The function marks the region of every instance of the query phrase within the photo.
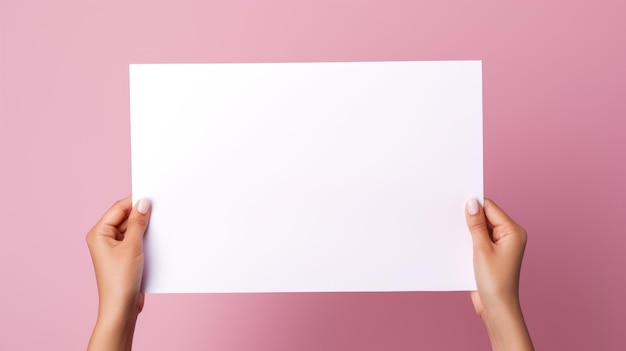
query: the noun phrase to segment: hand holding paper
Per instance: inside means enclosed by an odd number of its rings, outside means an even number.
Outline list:
[[[473,252],[475,272],[478,290],[470,292],[476,312],[482,319],[487,329],[493,350],[530,350],[534,349],[522,312],[519,296],[519,282],[522,259],[524,254],[527,237],[526,231],[516,223],[501,209],[491,200],[485,199],[485,207],[481,207],[476,199],[470,199],[467,204],[466,219],[473,238]]]
[[[94,227],[87,236],[96,274],[99,290],[99,306],[98,319],[89,344],[88,350],[130,350],[137,316],[143,307],[143,295],[139,293],[138,283],[140,279],[143,262],[141,239],[150,215],[149,203],[144,199],[139,201],[136,210],[130,210],[130,199],[126,198],[115,204]],[[484,212],[476,199],[471,199],[467,206],[466,216],[473,240],[473,252],[478,291],[471,292],[476,311],[485,323],[494,350],[533,350],[532,342],[524,321],[519,301],[519,274],[526,241],[526,232],[491,201],[486,198]]]
[[[143,249],[143,237],[150,218],[150,202],[146,199],[139,200],[133,209],[130,196],[115,203],[102,217],[89,232],[86,237],[94,268],[98,288],[99,304],[97,321],[89,342],[88,350],[127,350],[131,349],[136,320],[144,305],[144,294],[140,292],[144,264]]]

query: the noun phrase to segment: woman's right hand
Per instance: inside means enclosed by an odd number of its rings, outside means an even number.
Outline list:
[[[483,209],[476,199],[470,199],[466,206],[466,218],[473,242],[473,260],[475,276],[478,290],[470,293],[476,313],[481,317],[486,327],[494,350],[534,350],[523,316],[519,300],[519,281],[521,265],[527,238],[526,231],[513,220],[491,200],[485,199]]]

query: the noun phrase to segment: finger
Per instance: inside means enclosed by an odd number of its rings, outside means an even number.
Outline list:
[[[121,233],[125,233],[127,229],[127,226],[128,220],[126,219],[117,227],[118,229]]]
[[[134,242],[141,241],[146,230],[148,225],[151,213],[151,204],[150,200],[146,198],[141,198],[143,199],[138,200],[135,206],[132,210],[128,218],[124,241],[130,241]]]
[[[499,207],[493,201],[489,199],[485,199],[485,203],[484,210],[486,217],[490,224],[495,228],[503,226],[512,225],[516,225],[516,223]]]
[[[93,228],[87,235],[88,239],[91,236],[100,236],[109,238],[120,242],[123,238],[123,234],[115,227],[107,225],[98,225]]]
[[[487,221],[482,208],[476,199],[472,198],[467,201],[465,215],[466,213],[466,221],[471,234],[474,247],[488,247],[492,242],[490,238]]]
[[[102,217],[100,221],[101,223],[115,227],[121,224],[129,215],[131,211],[132,207],[131,197],[129,196],[116,202]]]
[[[485,212],[488,219],[493,225],[493,234],[492,234],[494,243],[498,244],[501,239],[511,234],[525,246],[527,235],[525,229],[523,228],[514,221],[500,208],[491,200],[485,200]]]

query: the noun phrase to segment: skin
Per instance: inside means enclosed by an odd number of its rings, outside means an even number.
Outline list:
[[[143,250],[143,236],[148,225],[151,209],[148,200],[140,200],[133,209],[130,196],[117,202],[111,207],[88,233],[86,239],[93,262],[99,294],[99,305],[97,321],[89,342],[88,350],[131,350],[134,331],[138,315],[144,307],[144,294],[140,292],[144,261]]]
[[[473,261],[476,281],[478,290],[470,293],[476,313],[484,322],[492,345],[492,349],[498,351],[507,350],[534,350],[529,333],[524,320],[519,299],[519,281],[521,265],[528,234],[491,200],[485,199],[483,209],[475,199],[470,199],[466,206],[466,220],[473,240]]]
[[[144,261],[143,250],[143,237],[150,218],[151,208],[149,200],[141,198],[133,208],[130,196],[115,203],[102,217],[89,232],[86,237],[93,263],[98,287],[99,301],[98,317],[88,345],[89,351],[120,350],[131,350],[134,331],[138,315],[144,306],[144,294],[140,292]],[[470,199],[466,205],[466,220],[472,236],[475,275],[478,291],[470,292],[475,311],[485,324],[493,350],[534,350],[523,316],[519,300],[519,280],[521,265],[527,238],[526,231],[512,220],[491,200],[485,199],[483,209],[475,199]]]

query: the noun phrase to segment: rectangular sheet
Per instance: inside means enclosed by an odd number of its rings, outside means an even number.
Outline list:
[[[144,290],[149,293],[474,290],[471,239],[465,224],[464,203],[469,197],[483,197],[481,61],[433,61],[429,62],[262,63],[254,64],[130,64],[132,167],[133,198],[150,197],[153,202],[153,213],[145,241]]]

